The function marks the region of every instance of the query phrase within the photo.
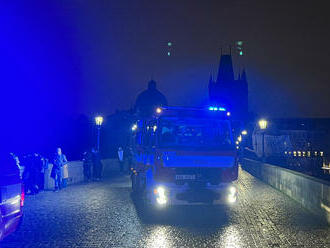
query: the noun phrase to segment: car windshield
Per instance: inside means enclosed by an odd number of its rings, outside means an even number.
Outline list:
[[[230,132],[230,126],[229,121],[225,120],[201,119],[185,119],[167,118],[160,121],[159,139],[159,143],[161,147],[205,147],[221,147],[225,146],[230,147],[232,146],[232,140]]]

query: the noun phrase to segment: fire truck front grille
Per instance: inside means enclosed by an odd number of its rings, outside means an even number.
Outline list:
[[[215,200],[218,200],[220,197],[220,195],[209,190],[203,189],[205,190],[202,189],[198,190],[191,190],[186,192],[180,193],[177,194],[176,197],[177,200],[186,201],[192,203],[202,202],[203,203],[211,203]]]

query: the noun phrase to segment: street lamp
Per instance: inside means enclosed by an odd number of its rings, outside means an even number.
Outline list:
[[[262,120],[259,120],[258,124],[259,124],[260,129],[264,130],[265,129],[267,128],[268,122],[268,121],[264,119],[260,119]]]
[[[137,124],[133,124],[133,127],[132,125],[131,129],[133,132],[137,130],[138,127]]]
[[[268,121],[264,119],[260,119],[262,120],[259,120],[258,124],[260,129],[262,132],[262,157],[263,161],[265,160],[264,145],[264,139],[265,129],[267,128],[268,122]]]
[[[100,132],[101,126],[103,122],[103,117],[101,116],[96,116],[95,118],[95,122],[97,127],[98,132],[97,130],[97,149],[99,152],[100,148]]]
[[[161,107],[157,107],[156,109],[156,113],[159,114],[163,113],[162,112],[162,108]]]

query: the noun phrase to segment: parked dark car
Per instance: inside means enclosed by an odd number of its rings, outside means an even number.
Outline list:
[[[1,156],[0,161],[0,241],[5,237],[16,230],[20,224],[22,219],[23,213],[24,195],[24,191],[22,181],[20,177],[20,172],[19,168],[14,159],[11,155],[6,156]]]

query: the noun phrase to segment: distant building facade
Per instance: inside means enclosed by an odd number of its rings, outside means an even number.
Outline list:
[[[215,105],[224,106],[231,112],[233,119],[245,121],[248,117],[248,86],[245,69],[239,73],[238,77],[239,78],[235,79],[233,68],[232,59],[231,55],[221,55],[217,78],[214,80],[211,74],[209,81],[209,99],[211,104]]]

